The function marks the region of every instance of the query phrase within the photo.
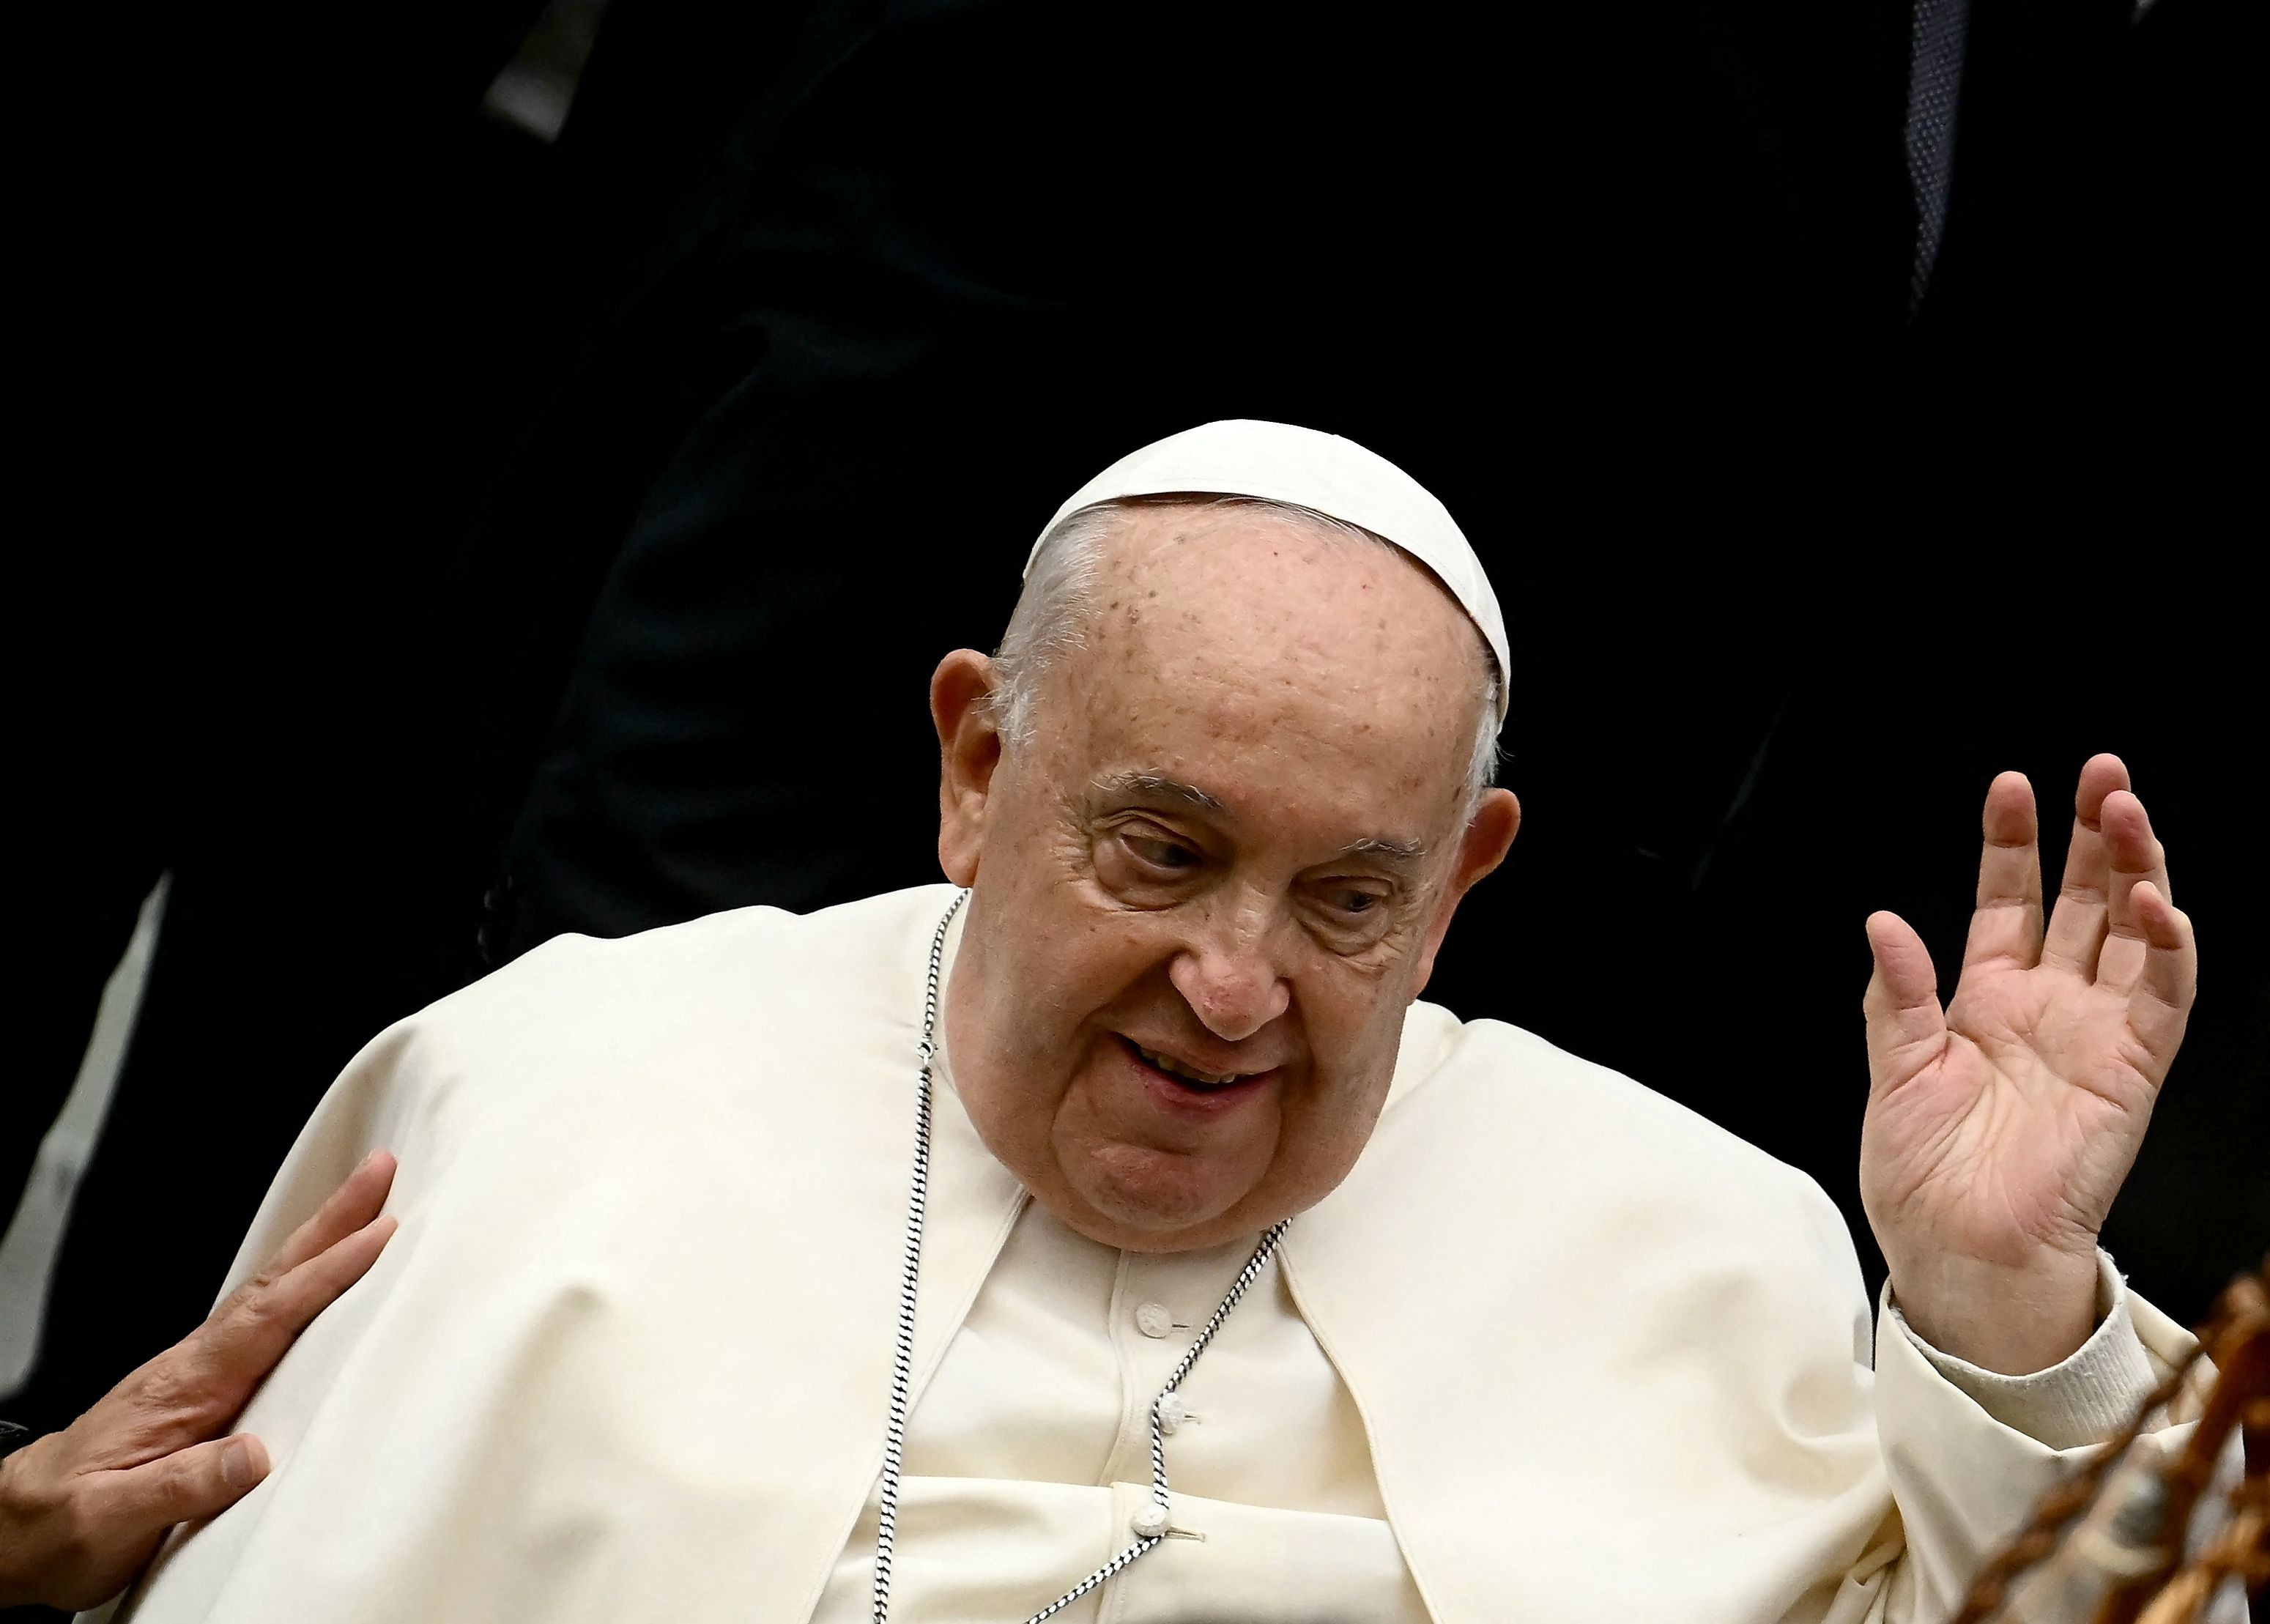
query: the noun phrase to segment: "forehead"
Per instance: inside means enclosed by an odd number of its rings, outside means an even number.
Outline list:
[[[1083,713],[1091,755],[1162,770],[1355,775],[1388,790],[1433,796],[1447,782],[1462,787],[1488,665],[1478,632],[1439,582],[1405,554],[1365,538],[1324,531],[1294,516],[1241,506],[1161,506],[1132,508],[1102,554],[1081,654],[1068,663],[1067,688]]]

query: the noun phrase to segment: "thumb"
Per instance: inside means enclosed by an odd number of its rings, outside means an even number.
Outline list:
[[[1873,1097],[1908,1081],[1939,1053],[1947,1030],[1938,997],[1936,975],[1927,948],[1913,928],[1896,915],[1882,910],[1868,916],[1866,930],[1874,968],[1863,999]]]
[[[248,1433],[183,1449],[141,1466],[115,1473],[109,1500],[122,1535],[130,1524],[144,1537],[180,1522],[211,1516],[235,1502],[269,1474],[270,1459],[260,1440]]]

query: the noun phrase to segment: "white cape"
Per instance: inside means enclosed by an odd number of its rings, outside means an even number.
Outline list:
[[[174,1542],[118,1615],[139,1624],[434,1624],[439,1620],[806,1620],[879,1472],[910,1142],[915,1052],[929,937],[953,892],[935,886],[805,916],[746,909],[613,943],[565,938],[382,1034],[338,1080],[281,1170],[234,1272],[248,1274],[374,1146],[397,1151],[399,1232],[368,1277],[308,1331],[243,1419],[270,1445],[275,1470],[241,1505]],[[1413,1007],[1392,1094],[1375,1137],[1344,1186],[1292,1226],[1282,1263],[1300,1309],[1361,1411],[1389,1521],[1428,1608],[1441,1623],[1940,1620],[1970,1571],[2021,1519],[2068,1456],[1994,1421],[1888,1325],[1870,1369],[1871,1316],[1842,1218],[1812,1182],[1654,1094],[1510,1027]],[[1020,1191],[1005,1168],[968,1149],[934,1165],[916,1349],[917,1383],[935,1369],[1009,1229]],[[2156,1368],[2186,1351],[2185,1333],[2131,1300]]]

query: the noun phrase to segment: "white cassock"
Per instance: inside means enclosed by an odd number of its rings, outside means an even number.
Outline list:
[[[116,1616],[142,1624],[436,1624],[448,1620],[851,1620],[865,1617],[906,1205],[924,965],[951,888],[931,886],[803,917],[751,908],[613,943],[563,938],[382,1034],[332,1088],[279,1175],[234,1272],[256,1267],[374,1146],[397,1151],[398,1233],[369,1275],[308,1330],[245,1414],[276,1465],[244,1502],[172,1545]],[[1059,1618],[1112,1624],[1346,1620],[1445,1623],[1940,1620],[2037,1495],[2190,1347],[2188,1336],[2105,1274],[2096,1335],[2065,1365],[2021,1381],[1985,1376],[1926,1349],[1888,1311],[1875,1334],[1842,1218],[1812,1182],[1661,1097],[1515,1028],[1416,1004],[1407,1016],[1394,1086],[1376,1134],[1342,1188],[1303,1215],[1182,1389],[1191,1415],[1167,1441],[1176,1535]],[[985,1152],[954,1097],[940,1077],[893,1613],[906,1623],[1025,1619],[1125,1546],[1148,1482],[1147,1405],[1251,1244],[1164,1257],[1122,1255],[1067,1232]]]

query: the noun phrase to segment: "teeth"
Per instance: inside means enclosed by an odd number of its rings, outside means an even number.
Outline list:
[[[1207,1086],[1219,1086],[1238,1080],[1242,1074],[1213,1075],[1198,1072],[1175,1060],[1139,1045],[1135,1046],[1139,1055],[1150,1064],[1174,1076]]]

